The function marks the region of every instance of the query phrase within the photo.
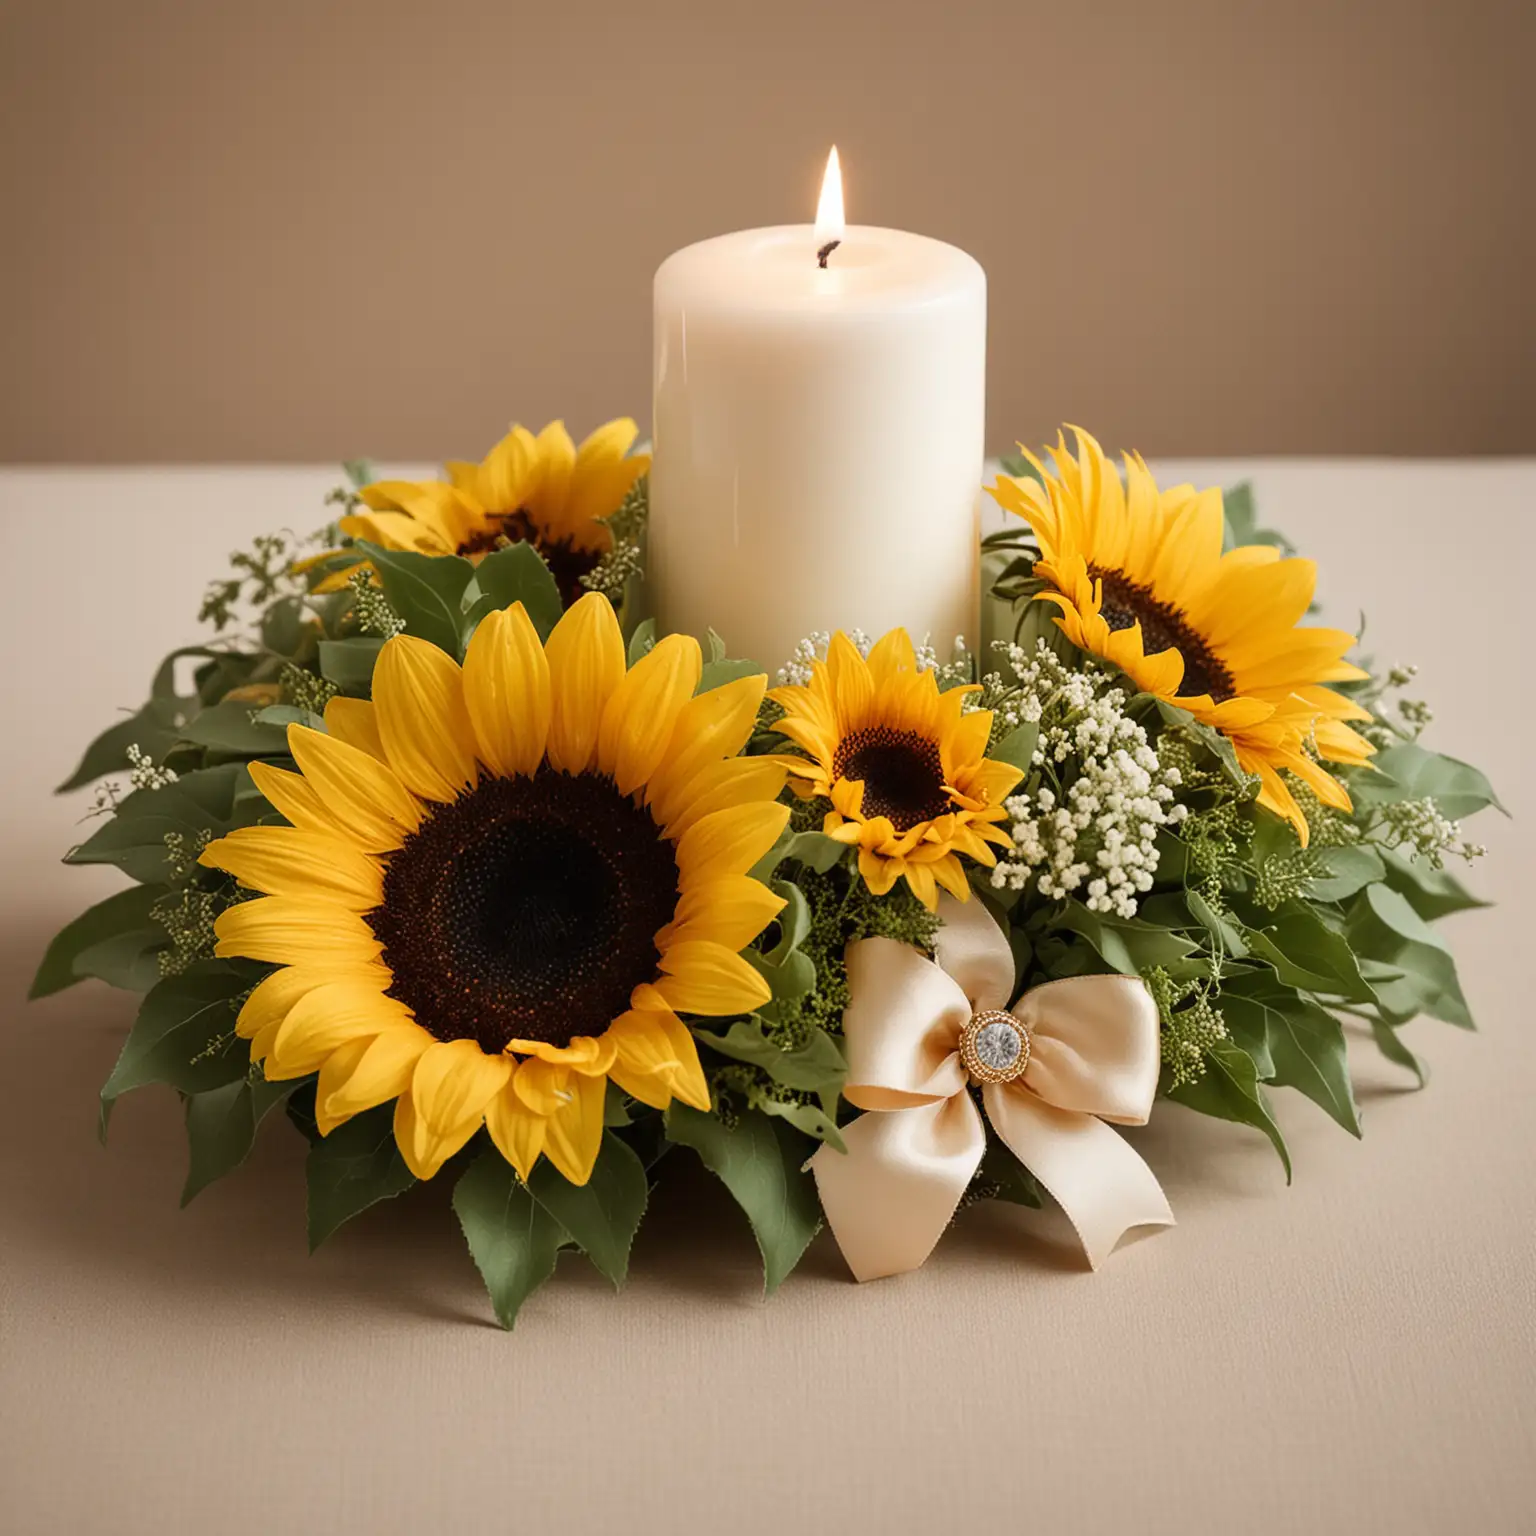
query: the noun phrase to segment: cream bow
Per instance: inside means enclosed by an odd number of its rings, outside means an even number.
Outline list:
[[[846,1154],[824,1146],[811,1161],[824,1212],[856,1279],[862,1281],[915,1269],[924,1262],[951,1219],[983,1156],[987,1135],[968,1086],[980,1083],[987,1116],[1000,1138],[1063,1207],[1095,1269],[1132,1225],[1172,1225],[1174,1217],[1151,1169],[1106,1122],[1141,1125],[1148,1119],[1159,1077],[1159,1022],[1155,1005],[1139,979],[1117,976],[1079,977],[1050,982],[1027,991],[1009,1011],[1014,965],[1008,942],[980,902],[961,903],[945,895],[935,963],[897,941],[875,937],[850,944],[846,958],[850,1001],[843,1020],[850,1075],[843,1096],[867,1113],[842,1128]]]

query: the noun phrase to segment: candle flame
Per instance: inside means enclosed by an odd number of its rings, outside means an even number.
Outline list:
[[[819,198],[814,228],[814,240],[819,248],[831,241],[841,241],[845,233],[845,223],[842,178],[837,148],[833,146],[829,155]]]

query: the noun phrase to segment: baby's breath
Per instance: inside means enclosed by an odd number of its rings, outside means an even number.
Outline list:
[[[1010,684],[994,673],[985,685],[997,714],[993,735],[1001,737],[1027,723],[1040,730],[1025,790],[1007,801],[1015,856],[996,865],[991,878],[994,888],[1022,890],[1033,880],[1039,895],[1056,900],[1079,894],[1090,910],[1133,918],[1139,895],[1151,889],[1158,862],[1157,829],[1179,823],[1187,813],[1174,794],[1182,779],[1178,768],[1161,763],[1144,729],[1126,712],[1127,695],[1100,669],[1073,671],[1042,641],[1032,656],[1017,644],[1005,647]]]

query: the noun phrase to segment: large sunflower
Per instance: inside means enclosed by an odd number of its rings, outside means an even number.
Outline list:
[[[675,1097],[703,1110],[709,1101],[695,1046],[679,1016],[745,1013],[768,1000],[768,987],[740,953],[784,904],[748,872],[784,828],[783,768],[769,759],[736,757],[753,729],[766,679],[751,676],[694,697],[702,662],[695,640],[670,636],[628,670],[617,621],[607,600],[589,593],[564,615],[543,646],[520,603],[486,617],[474,634],[462,669],[440,649],[408,636],[389,640],[378,656],[372,703],[338,697],[327,706],[324,732],[292,725],[288,740],[299,774],[253,763],[257,785],[292,825],[242,828],[209,845],[202,859],[265,895],[229,908],[217,921],[217,953],[278,964],[244,1003],[236,1028],[274,1081],[319,1072],[316,1111],[321,1134],[369,1107],[395,1100],[395,1136],[411,1172],[427,1179],[482,1126],[523,1178],[543,1152],[571,1182],[586,1182],[601,1140],[606,1080],[658,1109]]]
[[[1224,521],[1221,491],[1182,486],[1160,492],[1141,458],[1125,457],[1125,482],[1091,435],[1076,428],[1077,457],[1060,437],[1049,468],[1025,451],[1042,479],[1001,477],[991,489],[997,502],[1029,523],[1041,548],[1034,574],[1048,585],[1036,598],[1060,609],[1057,623],[1073,643],[1121,668],[1141,690],[1174,703],[1230,739],[1241,767],[1261,780],[1260,803],[1290,821],[1306,845],[1307,821],[1283,776],[1290,772],[1328,806],[1350,810],[1348,791],[1318,761],[1360,765],[1374,748],[1345,722],[1371,718],[1366,710],[1323,685],[1367,676],[1343,657],[1357,639],[1345,630],[1297,625],[1312,603],[1317,570],[1310,559],[1282,558],[1274,546],[1251,545],[1222,552]]]
[[[970,686],[940,692],[933,672],[920,672],[907,631],[896,628],[875,645],[866,660],[843,632],[832,637],[825,661],[814,664],[809,685],[777,687],[769,696],[787,712],[775,728],[809,754],[809,760],[786,757],[798,794],[830,798],[823,829],[833,839],[858,847],[860,872],[872,892],[884,895],[899,878],[933,911],[940,886],[963,901],[970,893],[959,854],[990,866],[997,860],[989,844],[1011,847],[1003,802],[1022,776],[1019,768],[985,757],[992,723],[991,711],[962,712]]]
[[[453,461],[446,466],[450,481],[381,481],[358,492],[368,510],[347,515],[338,523],[342,533],[390,548],[433,554],[457,554],[477,561],[504,541],[533,543],[548,563],[568,607],[583,594],[579,579],[593,569],[612,541],[603,519],[616,511],[650,464],[649,455],[629,453],[639,430],[632,419],[610,420],[576,446],[562,422],[552,422],[536,435],[516,424],[480,463]],[[320,585],[322,591],[342,587],[357,562],[331,569]],[[306,563],[315,564],[336,554],[333,550]]]

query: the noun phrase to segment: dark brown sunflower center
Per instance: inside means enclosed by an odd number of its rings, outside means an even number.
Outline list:
[[[1101,614],[1111,631],[1126,629],[1139,621],[1141,625],[1143,652],[1149,656],[1172,647],[1178,650],[1184,661],[1184,671],[1179,693],[1185,696],[1208,694],[1218,702],[1233,696],[1235,689],[1231,673],[1178,609],[1157,599],[1147,586],[1131,581],[1122,573],[1090,566],[1089,575],[1102,582]]]
[[[834,757],[834,776],[864,782],[862,813],[866,818],[887,816],[899,833],[921,822],[936,818],[952,808],[946,791],[939,745],[919,733],[878,726],[852,732],[841,740]]]
[[[517,1037],[563,1046],[577,1035],[600,1035],[628,1006],[633,987],[657,975],[656,931],[672,919],[678,896],[678,872],[671,844],[662,839],[652,818],[599,775],[570,776],[545,768],[532,778],[489,779],[451,804],[438,806],[387,864],[383,903],[368,916],[394,980],[389,993],[411,1007],[419,1023],[440,1040],[471,1039],[493,1054]]]
[[[599,551],[581,549],[569,539],[551,539],[539,530],[526,510],[521,509],[500,517],[496,526],[476,532],[459,545],[457,554],[470,559],[490,553],[506,542],[526,542],[532,544],[546,561],[556,582],[564,606],[569,607],[586,593],[579,579],[594,570],[600,558]]]

